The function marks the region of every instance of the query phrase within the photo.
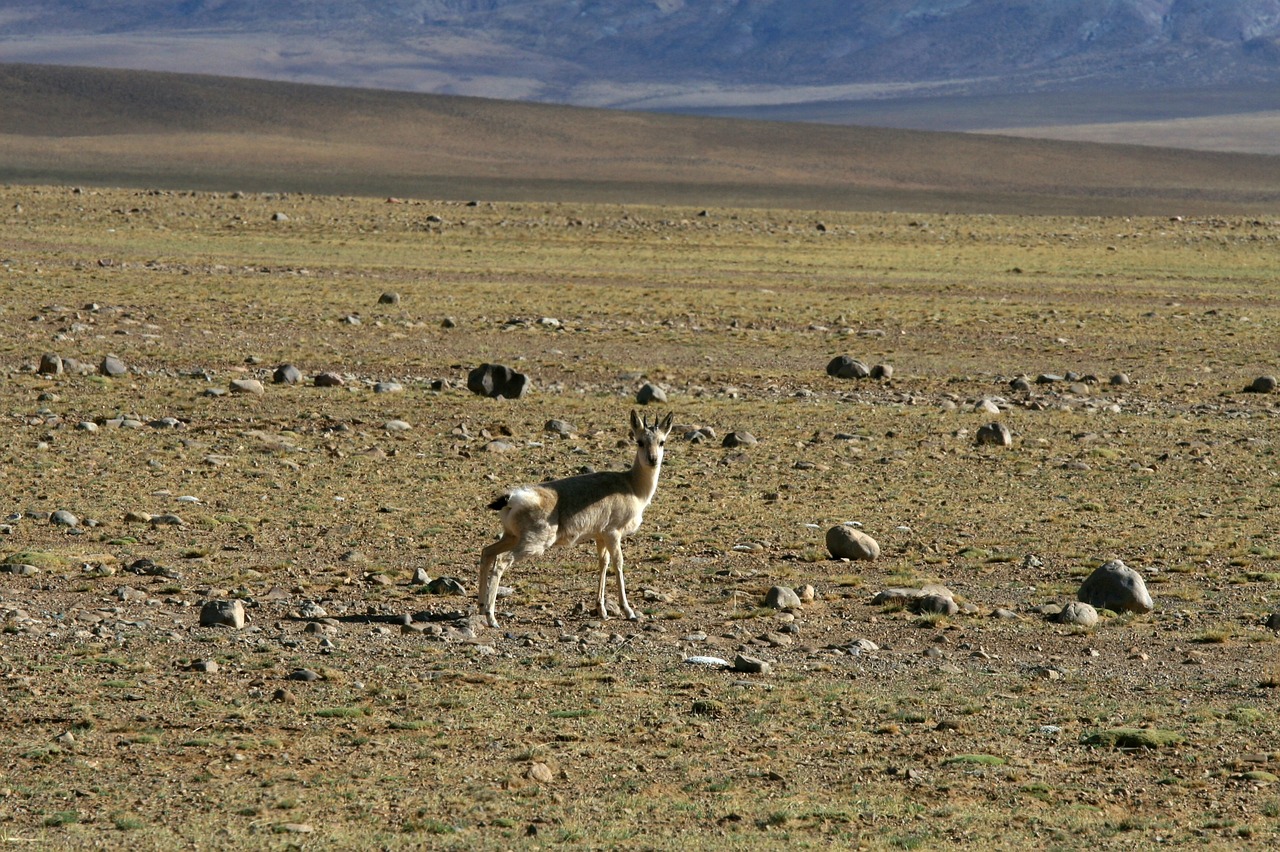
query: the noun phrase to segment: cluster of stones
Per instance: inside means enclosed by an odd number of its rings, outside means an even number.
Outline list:
[[[863,362],[848,355],[841,355],[831,359],[826,368],[826,374],[834,378],[847,379],[861,379],[890,380],[893,375],[893,366],[884,362],[869,367]]]

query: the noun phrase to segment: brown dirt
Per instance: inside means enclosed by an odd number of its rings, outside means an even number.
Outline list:
[[[1271,294],[1276,223],[1255,219],[1145,220],[887,215],[553,205],[465,205],[308,197],[10,188],[3,189],[0,475],[9,515],[0,554],[40,573],[0,576],[0,681],[8,711],[0,725],[0,841],[56,847],[508,848],[518,846],[771,848],[786,845],[885,848],[1196,845],[1273,847],[1280,829],[1277,644],[1265,621],[1278,607],[1276,396],[1240,392],[1273,365],[1280,313]],[[638,624],[583,613],[595,583],[587,547],[512,569],[497,630],[470,628],[471,597],[428,595],[408,582],[416,568],[473,586],[477,552],[498,530],[484,504],[506,486],[626,463],[625,420],[641,380],[666,386],[679,426],[751,431],[761,442],[745,451],[675,440],[644,527],[624,545]],[[1089,631],[1049,624],[1038,608],[1068,601],[1091,568],[1117,556],[1144,574],[1158,606],[1152,615],[1107,615]],[[943,582],[974,612],[935,619],[870,602],[883,587]],[[480,361],[510,363],[534,376],[535,392],[519,402],[484,401],[457,386]],[[822,549],[826,528],[856,519],[883,549],[874,563],[836,563]],[[110,351],[131,366],[125,378],[34,372],[45,351],[94,365]],[[890,383],[835,381],[822,367],[841,352],[896,367]],[[977,447],[973,432],[995,416],[971,410],[984,397],[1002,397],[1013,448]],[[245,630],[199,627],[202,603],[236,596],[248,605]],[[788,618],[760,606],[771,585],[814,586],[819,598]],[[280,362],[344,375],[343,389],[269,384]],[[688,655],[765,657],[773,673],[744,676],[684,662]],[[1012,377],[1070,371],[1098,376],[1011,391]],[[264,380],[263,396],[206,395],[240,376]],[[180,515],[180,526],[129,521],[128,512]],[[578,426],[570,440],[543,432],[552,416]],[[82,519],[72,531],[47,520],[58,508]],[[502,435],[515,450],[486,452],[487,436]],[[1136,728],[1115,747],[1091,736]],[[405,390],[377,395],[371,384],[391,378]],[[315,683],[288,679],[302,667],[322,675]],[[143,558],[163,573],[134,573]]]

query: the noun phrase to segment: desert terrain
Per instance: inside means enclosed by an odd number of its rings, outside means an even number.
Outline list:
[[[0,453],[0,629],[0,843],[15,848],[873,848],[1273,848],[1280,837],[1280,689],[1277,395],[1244,390],[1277,370],[1276,217],[1263,215],[1031,216],[374,197],[35,184],[0,187]],[[636,622],[594,614],[594,550],[584,545],[509,570],[494,630],[474,617],[477,555],[499,530],[487,503],[513,485],[629,464],[628,413],[676,416],[656,497],[624,552]],[[1104,612],[1092,628],[1052,622],[1094,568],[1116,558],[1141,574],[1156,605],[1150,614]],[[485,399],[465,389],[468,371],[489,362],[527,373],[533,388],[520,400]],[[941,616],[872,600],[885,589],[946,585],[961,611]],[[881,548],[875,561],[833,560],[823,536],[841,524],[858,524]],[[840,354],[894,368],[888,380],[831,378],[824,368]],[[200,626],[207,603],[239,601],[244,626]],[[788,612],[763,605],[771,587],[812,588],[813,599]],[[742,655],[770,664],[762,674],[696,662]],[[1006,423],[1011,446],[978,445],[979,428]],[[636,404],[646,382],[664,391],[666,403]],[[272,381],[283,364],[299,368],[298,383]],[[724,447],[728,433],[750,433],[755,444]]]

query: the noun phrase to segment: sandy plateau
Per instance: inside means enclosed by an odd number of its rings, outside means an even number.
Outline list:
[[[1244,392],[1256,377],[1280,373],[1279,220],[1251,218],[1056,218],[444,202],[281,195],[0,187],[0,695],[0,844],[9,848],[950,848],[1275,848],[1280,842],[1280,675],[1279,394]],[[478,552],[499,530],[487,503],[513,485],[630,463],[627,419],[645,382],[667,394],[643,413],[676,416],[656,496],[638,533],[623,544],[636,622],[594,615],[594,551],[583,545],[507,571],[495,630],[474,617]],[[1156,606],[1148,615],[1105,612],[1092,629],[1049,621],[1095,567],[1117,557],[1142,574]],[[533,388],[519,401],[484,399],[465,389],[467,371],[488,362],[527,373]],[[871,602],[883,589],[944,584],[964,609],[951,617]],[[875,561],[833,561],[823,543],[827,529],[853,522],[880,544]],[[831,378],[824,367],[839,354],[894,368],[889,380]],[[208,601],[240,601],[244,627],[201,627]],[[814,598],[789,612],[764,606],[771,587],[813,588]],[[768,673],[744,673],[689,661],[744,655],[769,662]],[[1010,429],[1012,446],[977,445],[977,430],[996,420]],[[298,384],[272,382],[281,364],[299,368]],[[723,447],[729,432],[753,434],[753,446]],[[39,373],[43,355],[59,356],[62,373]],[[100,374],[109,354],[126,372]]]

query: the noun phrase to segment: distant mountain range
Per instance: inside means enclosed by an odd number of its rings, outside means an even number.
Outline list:
[[[181,71],[340,85],[643,109],[721,110],[891,98],[1022,94],[1052,91],[1151,90],[1280,86],[1280,0],[705,0],[180,0],[0,0],[0,61]]]

